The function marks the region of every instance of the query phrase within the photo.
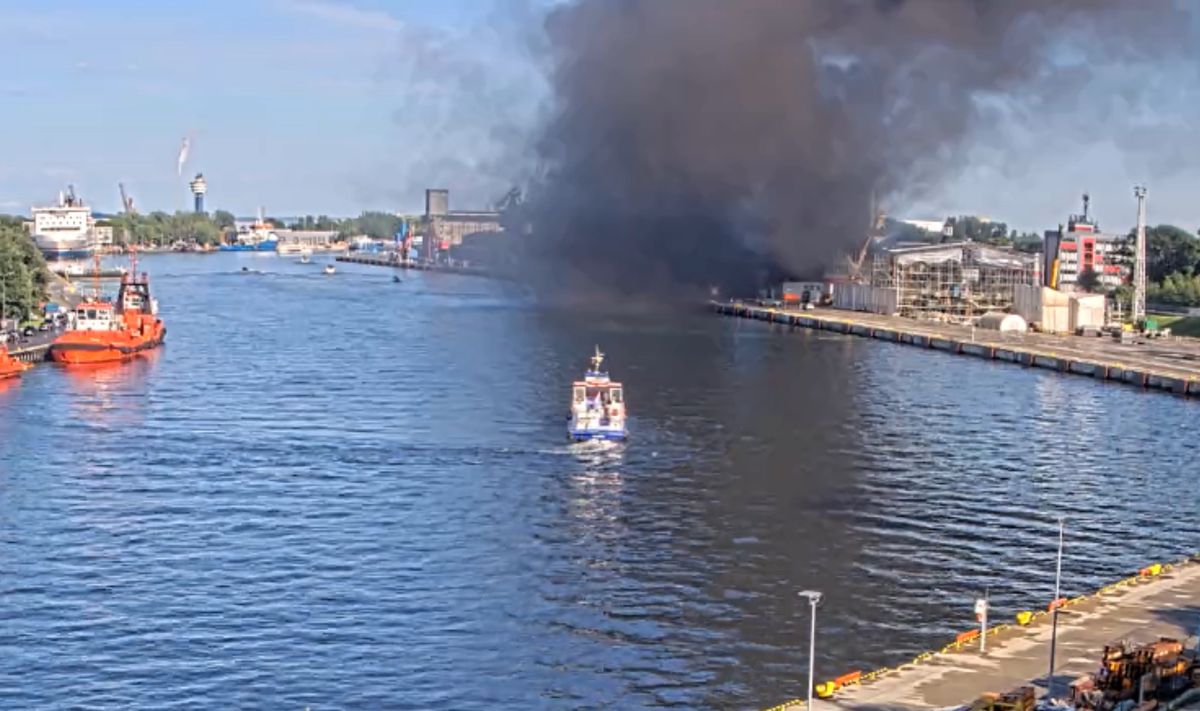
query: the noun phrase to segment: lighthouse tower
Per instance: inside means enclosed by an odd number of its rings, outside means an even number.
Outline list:
[[[204,213],[204,199],[207,189],[206,180],[202,174],[197,174],[193,180],[189,184],[192,193],[194,197],[194,211],[197,213]]]

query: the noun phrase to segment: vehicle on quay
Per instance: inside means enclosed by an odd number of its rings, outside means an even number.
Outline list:
[[[93,296],[79,303],[71,312],[68,329],[51,343],[50,356],[56,362],[69,365],[93,364],[127,360],[151,350],[162,344],[166,330],[163,321],[159,318],[157,301],[151,298],[148,275],[137,271],[135,256],[131,270],[122,278],[115,302],[101,298],[98,285]]]
[[[575,441],[602,440],[622,441],[627,437],[626,412],[622,383],[610,380],[609,373],[600,369],[605,356],[597,346],[591,360],[591,368],[586,371],[583,380],[573,382],[568,432],[570,438]]]

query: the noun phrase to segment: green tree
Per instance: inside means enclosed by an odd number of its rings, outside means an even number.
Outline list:
[[[1076,286],[1081,289],[1090,293],[1095,292],[1100,283],[1098,274],[1091,268],[1084,268],[1078,275],[1076,281]]]
[[[230,212],[223,210],[215,210],[212,215],[212,222],[221,230],[226,230],[234,228],[236,220],[235,216]]]
[[[1146,244],[1147,279],[1153,282],[1162,282],[1168,275],[1178,272],[1194,272],[1200,259],[1200,241],[1193,234],[1172,225],[1158,225],[1147,229]]]
[[[0,225],[0,282],[3,286],[4,303],[1,316],[21,320],[29,318],[46,299],[51,277],[41,254],[28,233],[20,223],[14,226],[10,221]]]
[[[376,239],[391,239],[399,229],[401,220],[393,214],[382,212],[363,212],[354,222],[356,231]]]

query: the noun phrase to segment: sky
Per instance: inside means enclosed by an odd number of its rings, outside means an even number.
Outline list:
[[[484,208],[497,200],[536,165],[531,141],[550,104],[544,69],[534,50],[541,24],[537,8],[557,0],[211,0],[189,3],[148,0],[0,0],[0,200],[0,213],[27,214],[31,204],[46,204],[69,183],[99,212],[119,210],[118,182],[125,183],[140,211],[187,209],[191,199],[185,184],[198,171],[209,181],[208,206],[250,216],[261,205],[270,215],[354,215],[364,210],[421,211],[424,187],[448,187],[453,208]],[[944,183],[926,194],[905,196],[884,207],[897,218],[941,218],[951,214],[981,214],[1031,232],[1051,228],[1079,209],[1080,193],[1088,191],[1102,228],[1122,232],[1134,223],[1133,185],[1149,186],[1149,222],[1200,228],[1200,161],[1195,160],[1200,141],[1200,72],[1194,55],[1146,68],[1097,67],[1083,105],[1023,111],[997,106],[1002,116],[972,137]],[[192,144],[183,177],[176,175],[175,156],[185,135]]]
[[[450,188],[452,207],[473,208],[495,201],[511,187],[511,177],[498,175],[518,141],[504,139],[506,126],[531,123],[545,91],[521,40],[488,0],[426,0],[341,2],[337,0],[211,0],[189,3],[135,0],[0,2],[0,95],[7,110],[0,112],[0,212],[26,213],[31,204],[45,204],[69,183],[99,212],[120,209],[118,182],[124,182],[140,211],[185,209],[192,202],[185,183],[201,171],[208,181],[208,206],[250,216],[259,205],[269,214],[357,214],[363,210],[416,211],[422,207],[424,187]],[[185,135],[192,143],[183,177],[176,175],[176,156]],[[466,111],[489,120],[455,121],[454,114]]]

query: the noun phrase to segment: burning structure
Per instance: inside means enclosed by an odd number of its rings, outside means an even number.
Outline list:
[[[841,308],[941,320],[966,319],[991,311],[1006,311],[1013,305],[1017,286],[1036,284],[1038,279],[1037,256],[969,241],[965,242],[915,246],[901,246],[879,249],[873,257],[869,284],[849,284],[840,286],[834,293],[834,305]]]

